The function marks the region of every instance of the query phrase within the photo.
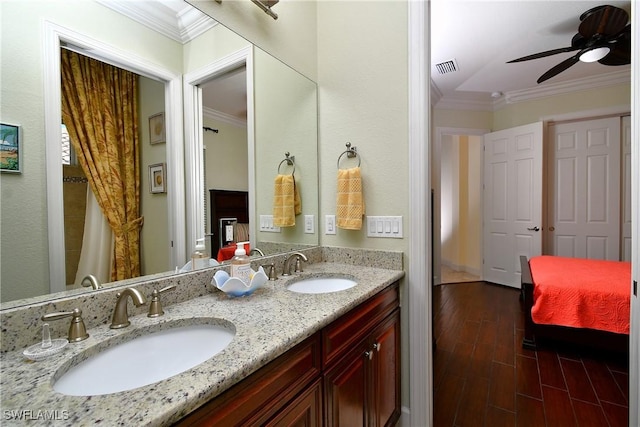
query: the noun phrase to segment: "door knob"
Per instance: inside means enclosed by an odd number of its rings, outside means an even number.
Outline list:
[[[555,232],[555,227],[551,226],[549,229],[549,231],[553,232],[554,230]]]
[[[526,230],[532,231],[536,231],[536,232],[540,230],[541,229],[537,226],[533,227],[526,228],[528,229]]]

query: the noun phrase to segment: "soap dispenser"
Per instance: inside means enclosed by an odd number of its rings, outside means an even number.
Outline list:
[[[192,270],[196,270],[209,267],[209,260],[210,256],[206,251],[205,243],[203,238],[196,240],[196,246],[194,251],[191,256],[192,266]]]
[[[236,277],[241,280],[245,285],[249,286],[252,272],[250,262],[250,257],[246,255],[245,244],[246,242],[237,242],[236,249],[234,255],[231,261],[231,277]]]

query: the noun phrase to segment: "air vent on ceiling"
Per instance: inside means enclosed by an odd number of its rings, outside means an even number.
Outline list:
[[[457,63],[455,59],[452,59],[447,61],[435,64],[435,67],[438,73],[442,75],[458,71],[458,67]]]

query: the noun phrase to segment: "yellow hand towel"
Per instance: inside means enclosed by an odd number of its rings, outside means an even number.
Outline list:
[[[360,168],[356,167],[348,169],[339,169],[337,177],[337,202],[336,206],[337,224],[339,228],[354,230],[360,230],[362,227],[362,222],[365,211],[362,182]]]
[[[299,192],[296,187],[295,180],[293,175],[284,175],[278,174],[275,179],[274,186],[273,215],[274,226],[283,227],[295,226],[295,215],[301,213],[301,202]]]

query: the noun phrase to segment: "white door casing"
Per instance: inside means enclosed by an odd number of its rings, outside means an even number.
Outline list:
[[[631,178],[632,194],[631,198],[632,226],[632,278],[635,284],[640,278],[639,270],[640,262],[640,229],[639,225],[640,217],[640,190],[637,186],[640,182],[640,125],[640,83],[640,31],[635,24],[631,30],[632,44],[632,53],[631,57],[632,65],[631,86],[632,90],[631,109],[631,140],[636,142],[631,146]],[[629,367],[629,426],[636,426],[640,424],[640,300],[637,294],[637,289],[630,283],[632,293],[631,300],[631,315]],[[631,2],[631,8],[632,16],[638,16],[640,9],[638,2]]]
[[[520,288],[520,271],[519,256],[524,255],[530,257],[542,254],[542,198],[543,122],[529,124],[484,135],[484,180],[483,277],[485,281]]]
[[[574,122],[550,124],[548,131],[549,147],[547,161],[548,166],[548,221],[545,239],[545,253],[552,255],[597,259],[619,260],[620,250],[620,117],[605,118]]]
[[[632,228],[631,189],[632,185],[631,176],[631,116],[624,116],[622,119],[622,128],[621,132],[622,144],[622,208],[621,221],[622,231],[620,248],[621,252],[621,260],[626,261],[631,261],[632,253]]]

